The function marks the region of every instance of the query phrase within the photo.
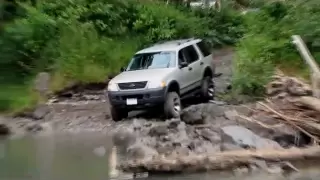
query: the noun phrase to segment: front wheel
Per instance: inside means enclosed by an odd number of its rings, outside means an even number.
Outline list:
[[[179,95],[175,92],[169,92],[166,97],[164,107],[164,113],[167,119],[168,118],[177,118],[181,115],[180,114],[182,108],[181,105],[181,101]]]
[[[213,81],[211,77],[209,76],[205,77],[204,77],[202,81],[201,90],[201,96],[203,100],[203,101],[207,102],[211,100],[213,100],[215,92],[215,86]]]
[[[128,117],[128,111],[125,109],[119,109],[112,106],[110,109],[111,113],[111,116],[114,121],[121,121],[123,119]]]

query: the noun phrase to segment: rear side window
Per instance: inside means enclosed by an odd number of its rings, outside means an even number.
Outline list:
[[[181,50],[183,54],[184,54],[186,59],[188,63],[192,63],[198,60],[199,58],[199,56],[193,45],[189,45],[191,46],[188,46],[184,48]]]
[[[207,44],[203,41],[199,42],[198,41],[197,45],[201,51],[204,57],[211,55],[211,52]]]

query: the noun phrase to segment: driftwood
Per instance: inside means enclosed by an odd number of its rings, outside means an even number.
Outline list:
[[[312,84],[313,96],[320,98],[320,69],[318,65],[308,49],[306,45],[302,39],[299,35],[294,35],[292,36],[293,42],[296,45],[297,49],[306,63],[309,67],[311,71],[311,78]]]
[[[320,99],[308,96],[302,96],[304,97],[300,97],[295,100],[295,102],[298,102],[299,104],[303,104],[302,105],[314,110],[320,113]]]
[[[241,166],[247,166],[251,164],[254,165],[257,160],[263,160],[269,162],[292,161],[299,160],[316,159],[320,158],[320,146],[314,146],[307,148],[301,149],[297,148],[276,150],[275,149],[255,150],[246,150],[228,151],[214,154],[185,156],[169,157],[158,156],[151,159],[143,160],[128,161],[119,166],[123,171],[130,172],[193,172],[198,171],[217,170],[221,170],[232,169]]]

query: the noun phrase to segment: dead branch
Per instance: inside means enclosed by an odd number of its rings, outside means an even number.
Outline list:
[[[294,127],[305,134],[313,139],[318,142],[320,142],[319,139],[308,132],[291,121],[293,119],[289,117],[278,112],[267,105],[261,102],[258,103],[263,106],[273,113],[277,115],[287,122],[292,126]],[[299,121],[298,119],[297,121]]]

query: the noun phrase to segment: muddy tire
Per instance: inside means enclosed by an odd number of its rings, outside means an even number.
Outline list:
[[[166,97],[164,105],[164,113],[166,118],[176,118],[180,117],[180,113],[182,108],[181,107],[181,101],[179,95],[175,92],[169,92]]]
[[[212,79],[212,77],[208,76],[207,76],[203,78],[201,88],[201,97],[202,101],[207,102],[211,100],[213,100],[215,93],[215,87],[214,83]]]
[[[125,109],[119,109],[112,107],[110,109],[112,119],[114,120],[112,121],[121,121],[123,119],[128,117],[128,111]]]

